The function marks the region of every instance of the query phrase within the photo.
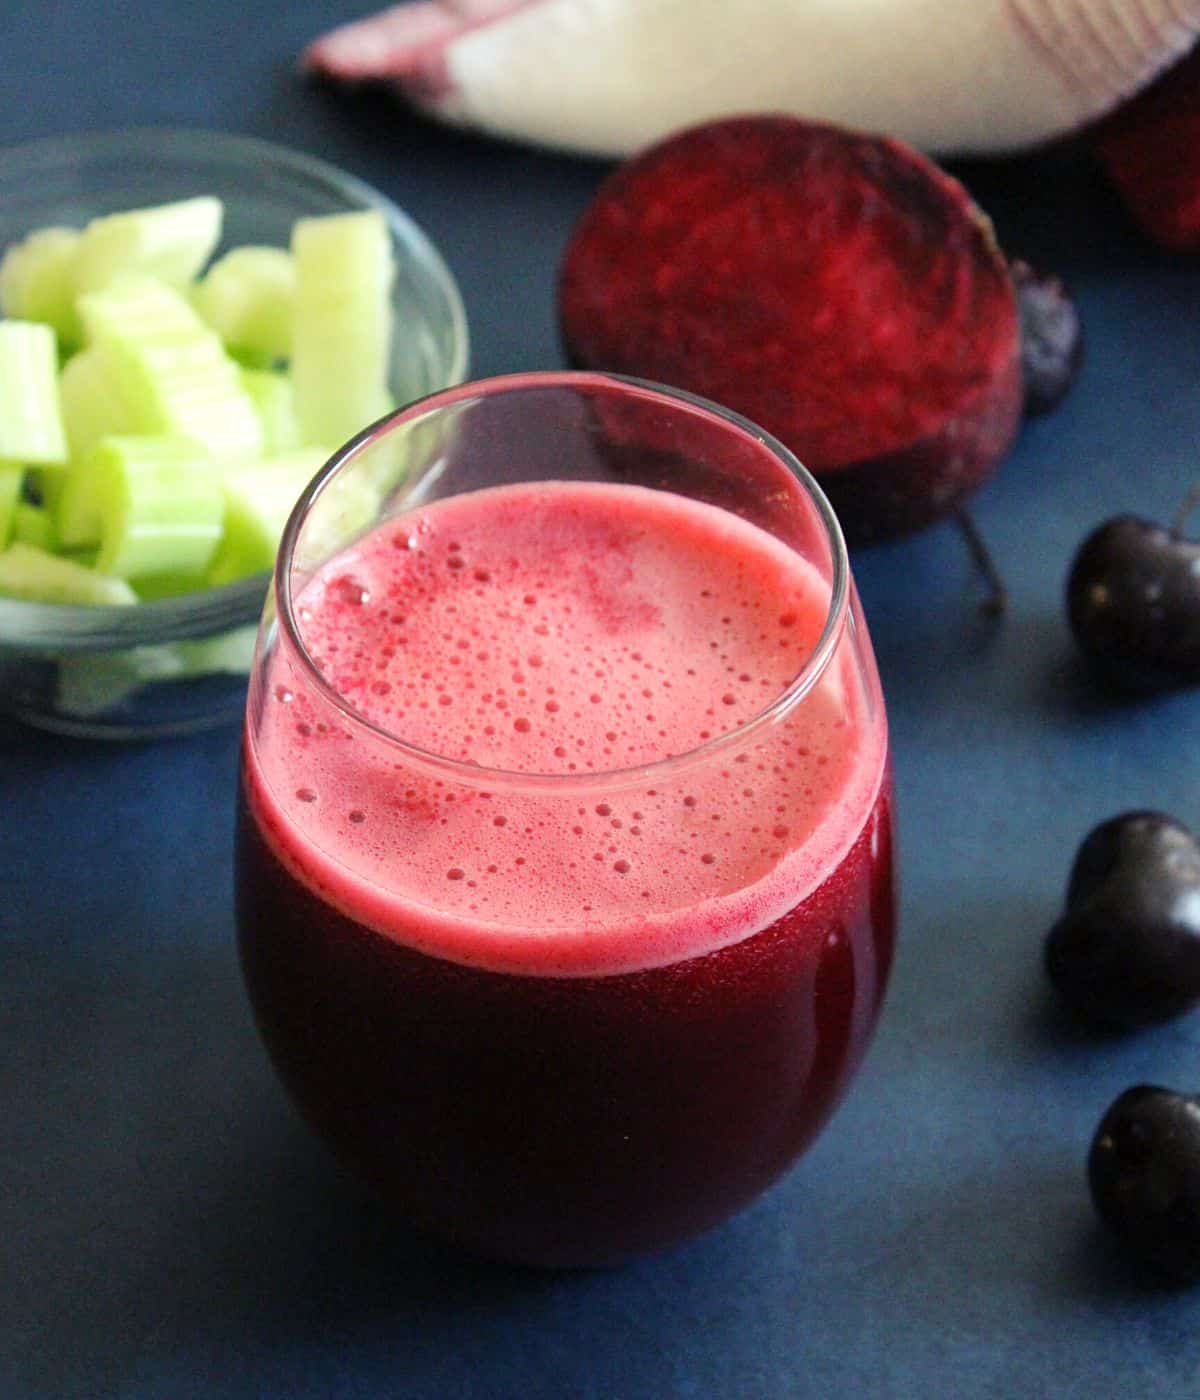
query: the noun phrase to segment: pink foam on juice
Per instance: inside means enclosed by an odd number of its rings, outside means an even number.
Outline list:
[[[882,716],[868,724],[865,711],[879,704],[840,652],[814,691],[780,720],[699,761],[556,793],[544,785],[535,793],[488,773],[466,782],[347,722],[282,645],[268,668],[262,718],[246,749],[247,794],[262,830],[290,873],[348,917],[418,951],[473,967],[542,976],[602,975],[665,965],[735,943],[790,911],[834,870],[861,832],[879,791],[886,743]],[[457,496],[383,524],[320,569],[294,602],[301,636],[326,683],[365,719],[409,746],[485,769],[578,777],[641,769],[740,729],[786,690],[814,650],[829,607],[829,585],[787,545],[727,512],[676,495],[623,485],[534,483]]]

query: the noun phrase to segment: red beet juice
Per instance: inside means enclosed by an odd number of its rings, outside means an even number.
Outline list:
[[[838,1101],[871,1036],[890,965],[893,931],[890,795],[882,702],[856,604],[822,675],[789,706],[776,705],[804,670],[828,617],[831,587],[808,562],[767,532],[709,504],[633,485],[539,482],[466,493],[382,523],[320,568],[293,601],[301,649],[280,631],[259,669],[245,735],[237,878],[241,957],[257,1020],[282,1079],[315,1129],[406,1218],[470,1248],[537,1264],[601,1264],[667,1245],[715,1223],[768,1186],[811,1140]]]

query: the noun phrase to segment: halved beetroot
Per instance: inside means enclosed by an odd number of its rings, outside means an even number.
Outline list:
[[[988,221],[957,182],[904,143],[781,116],[716,121],[679,133],[622,165],[604,184],[573,232],[560,273],[558,313],[566,354],[578,366],[636,375],[691,390],[737,410],[780,438],[813,471],[829,494],[852,544],[914,530],[950,512],[995,469],[1016,435],[1022,402],[1019,326],[1012,281]]]
[[[1112,182],[1137,223],[1158,245],[1180,252],[1200,253],[1200,44],[1182,60],[1098,127],[1094,135],[1099,156]]]

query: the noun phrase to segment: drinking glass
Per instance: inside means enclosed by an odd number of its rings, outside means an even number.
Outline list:
[[[872,1034],[888,976],[894,936],[892,797],[884,704],[839,525],[816,483],[787,449],[740,416],[681,392],[614,376],[565,372],[507,376],[439,392],[370,428],[335,455],[298,502],[281,545],[249,690],[239,800],[236,879],[240,957],[257,1024],[283,1084],[316,1133],[405,1220],[475,1251],[542,1266],[594,1266],[664,1247],[714,1225],[767,1188],[811,1142],[845,1091]]]

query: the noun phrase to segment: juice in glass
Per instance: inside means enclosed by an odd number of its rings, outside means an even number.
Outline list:
[[[713,1225],[766,1188],[810,1142],[842,1095],[872,1033],[888,975],[893,937],[891,798],[883,702],[836,526],[817,490],[783,449],[731,416],[686,397],[606,377],[562,374],[484,382],[419,404],[353,445],[309,493],[285,539],[249,699],[238,824],[238,911],[242,962],[258,1023],[280,1075],[306,1117],[351,1167],[409,1220],[475,1250],[542,1265],[602,1264],[667,1245]]]

